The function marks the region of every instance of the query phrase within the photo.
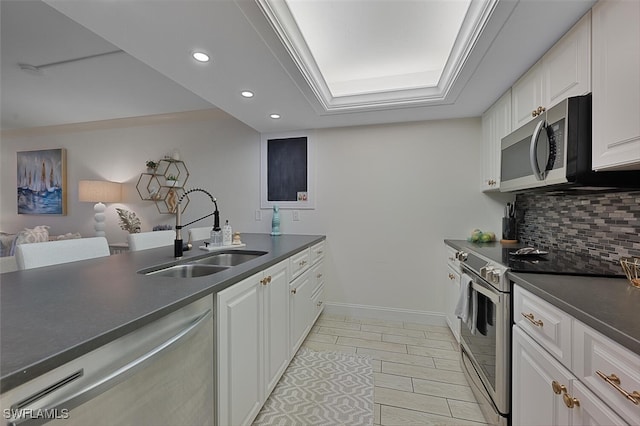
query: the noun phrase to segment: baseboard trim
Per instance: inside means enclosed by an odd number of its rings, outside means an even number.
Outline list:
[[[445,314],[437,312],[419,311],[405,309],[381,307],[375,306],[324,302],[324,309],[323,313],[329,315],[341,315],[354,318],[377,318],[387,320],[391,320],[409,322],[428,325],[447,326]]]

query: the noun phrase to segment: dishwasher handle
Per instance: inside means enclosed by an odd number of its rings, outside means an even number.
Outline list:
[[[110,374],[95,381],[79,390],[66,395],[62,394],[56,401],[49,404],[49,407],[38,409],[34,409],[31,411],[41,411],[46,412],[64,408],[71,409],[80,405],[90,400],[125,380],[148,365],[168,349],[176,345],[189,336],[194,333],[196,329],[213,315],[213,311],[209,309],[191,321],[184,329],[141,356],[114,371]],[[44,423],[50,419],[38,418],[24,418],[13,420],[8,423],[9,426],[26,425],[31,426]]]

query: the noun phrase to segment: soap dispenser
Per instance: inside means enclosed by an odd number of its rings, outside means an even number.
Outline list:
[[[226,246],[232,244],[232,234],[233,234],[231,225],[230,225],[228,220],[226,220],[224,227],[223,225],[222,234],[222,245]]]

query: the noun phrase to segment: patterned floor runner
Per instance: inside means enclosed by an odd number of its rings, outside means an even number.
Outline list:
[[[255,420],[254,425],[264,426],[269,425],[373,425],[373,393],[374,387],[371,361],[369,357],[352,354],[313,351],[303,348],[297,353]]]

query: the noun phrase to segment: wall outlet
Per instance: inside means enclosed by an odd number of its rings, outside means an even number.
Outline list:
[[[256,210],[255,213],[255,221],[261,221],[262,219],[262,211],[260,210]]]
[[[300,219],[299,212],[298,210],[294,210],[292,211],[293,221],[299,221]]]

